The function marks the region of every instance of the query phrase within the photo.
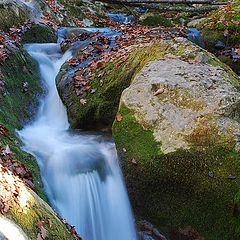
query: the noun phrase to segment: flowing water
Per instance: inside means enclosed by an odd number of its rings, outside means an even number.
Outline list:
[[[188,40],[189,40],[199,46],[203,48],[205,48],[205,46],[203,38],[200,31],[195,28],[189,28],[188,31],[187,36]]]
[[[135,21],[135,17],[133,15],[112,13],[108,13],[107,16],[111,18],[114,21],[118,22],[122,24],[126,24],[133,23]]]
[[[105,139],[101,135],[87,134],[73,134],[68,131],[69,127],[66,110],[58,95],[55,83],[55,78],[61,66],[67,59],[71,57],[71,52],[67,52],[62,56],[59,44],[30,44],[25,47],[31,56],[38,62],[42,81],[48,91],[43,98],[36,118],[32,123],[26,126],[22,130],[18,132],[25,145],[24,149],[35,156],[40,167],[43,182],[45,190],[53,207],[64,218],[71,224],[75,226],[77,231],[84,240],[136,240],[137,238],[134,225],[134,221],[129,202],[119,167],[114,143]]]

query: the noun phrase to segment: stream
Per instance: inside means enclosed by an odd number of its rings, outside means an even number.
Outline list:
[[[65,219],[74,226],[81,237],[85,240],[137,240],[137,235],[135,229],[135,224],[125,186],[119,165],[115,146],[112,140],[100,134],[88,133],[75,133],[69,131],[69,125],[66,110],[58,94],[55,82],[55,78],[59,71],[63,63],[71,57],[72,53],[68,51],[62,56],[59,43],[49,43],[47,44],[27,44],[25,47],[29,54],[38,62],[41,80],[46,90],[46,94],[42,98],[37,115],[33,121],[22,129],[18,133],[24,144],[24,150],[35,156],[40,167],[43,184],[49,200],[53,208]]]

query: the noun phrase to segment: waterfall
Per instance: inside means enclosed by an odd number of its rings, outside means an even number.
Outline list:
[[[68,131],[69,127],[66,110],[58,94],[55,83],[55,78],[59,71],[62,64],[72,56],[70,50],[62,56],[59,44],[50,43],[48,44],[29,44],[25,46],[30,55],[38,62],[42,81],[45,86],[47,91],[41,102],[37,115],[34,121],[23,128],[18,133],[24,144],[24,150],[34,155],[37,160],[40,167],[43,184],[52,207],[64,218],[71,224],[75,226],[78,233],[85,240],[136,240],[137,238],[131,209],[118,162],[115,146],[111,140],[107,140],[100,135],[92,134],[73,134]]]

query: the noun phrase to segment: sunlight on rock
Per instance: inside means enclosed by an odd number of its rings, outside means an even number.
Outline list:
[[[26,207],[24,206],[26,206],[30,196],[29,192],[27,192],[26,188],[21,188],[21,192],[19,194],[18,201],[19,199],[19,204],[22,209]]]
[[[15,223],[11,221],[6,218],[2,217],[0,217],[0,239],[6,240],[4,239],[13,240],[27,240],[27,238],[23,232]]]

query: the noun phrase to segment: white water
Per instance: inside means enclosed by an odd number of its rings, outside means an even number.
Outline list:
[[[24,149],[35,156],[40,166],[44,187],[52,205],[62,217],[66,219],[71,224],[75,226],[77,231],[84,240],[137,240],[133,218],[127,194],[122,179],[120,169],[118,165],[115,147],[112,142],[103,141],[101,136],[91,135],[75,135],[71,134],[67,131],[69,127],[66,110],[59,97],[55,84],[55,78],[62,64],[72,55],[69,51],[62,56],[58,44],[30,44],[25,47],[30,54],[39,64],[41,78],[47,89],[47,93],[41,103],[36,120],[32,124],[25,126],[23,130],[18,132],[25,145]]]

